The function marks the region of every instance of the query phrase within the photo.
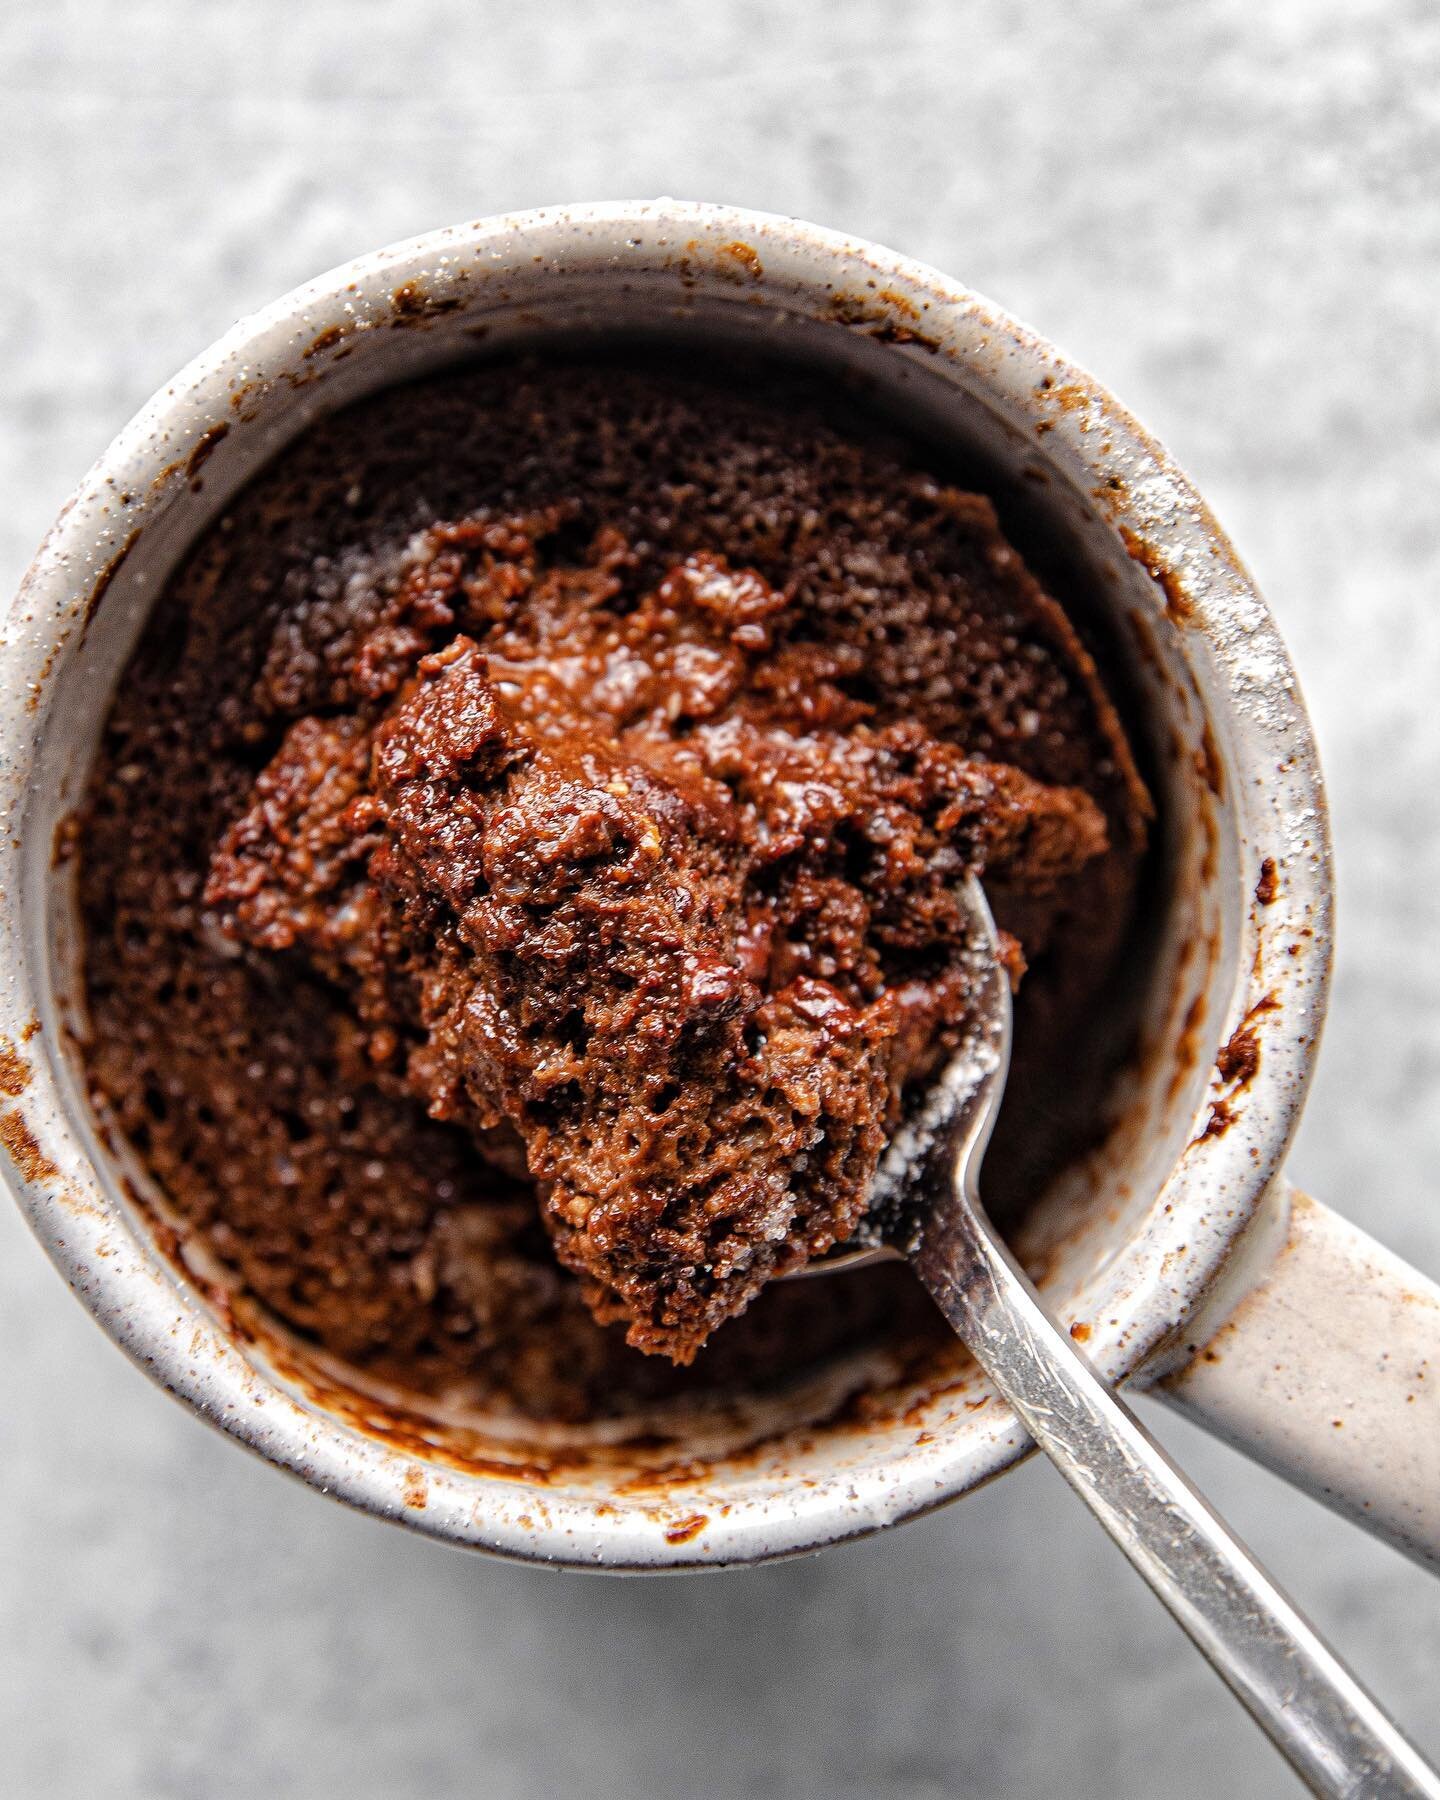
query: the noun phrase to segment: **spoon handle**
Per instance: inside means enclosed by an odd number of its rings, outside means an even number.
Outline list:
[[[938,1305],[1041,1447],[1314,1794],[1351,1800],[1422,1796],[1440,1800],[1440,1778],[1164,1453],[1117,1394],[1105,1384],[1045,1311],[1032,1285],[989,1227],[962,1158],[963,1198],[938,1210],[913,1257],[917,1271]]]

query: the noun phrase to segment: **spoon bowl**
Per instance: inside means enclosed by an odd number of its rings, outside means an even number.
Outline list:
[[[967,912],[967,941],[961,957],[971,966],[970,1008],[961,1023],[958,1047],[933,1082],[916,1093],[882,1154],[872,1184],[867,1213],[851,1239],[784,1278],[790,1280],[816,1278],[885,1261],[912,1259],[922,1245],[928,1224],[933,1229],[933,1193],[926,1174],[932,1158],[961,1158],[968,1177],[978,1185],[979,1168],[999,1113],[1009,1068],[1013,1020],[1011,986],[1002,961],[994,919],[978,878],[971,874],[960,889]]]

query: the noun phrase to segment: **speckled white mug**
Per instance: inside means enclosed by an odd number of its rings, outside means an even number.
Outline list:
[[[915,1516],[997,1475],[1026,1452],[1027,1439],[975,1370],[905,1374],[862,1359],[754,1412],[674,1416],[642,1442],[420,1415],[361,1398],[244,1330],[200,1265],[176,1259],[89,1111],[67,1024],[76,1010],[76,943],[66,870],[52,854],[57,828],[79,797],[108,700],[168,569],[242,482],[317,415],[402,377],[505,348],[639,331],[715,356],[734,343],[840,371],[989,469],[998,486],[1030,490],[1056,541],[1097,592],[1143,702],[1168,832],[1162,944],[1146,1007],[1146,1052],[1125,1085],[1108,1142],[1040,1199],[1026,1236],[1051,1304],[1107,1375],[1152,1380],[1217,1429],[1421,1557],[1440,1558],[1440,1290],[1284,1182],[1281,1167],[1308,1081],[1324,1008],[1330,948],[1331,880],[1323,795],[1311,732],[1285,651],[1250,579],[1205,505],[1164,453],[1102,388],[1004,313],[944,276],[883,249],[785,218],[662,201],[549,210],[460,226],[357,259],[244,321],[171,381],[109,447],[59,517],[11,608],[0,653],[0,791],[8,823],[0,845],[0,1124],[11,1186],[57,1266],[107,1331],[154,1379],[268,1459],[358,1506],[453,1542],[538,1561],[624,1570],[719,1566],[809,1550]]]

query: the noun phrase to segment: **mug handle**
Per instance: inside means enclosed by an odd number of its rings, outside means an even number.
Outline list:
[[[1282,1179],[1272,1186],[1226,1290],[1191,1320],[1153,1391],[1215,1433],[1429,1566],[1440,1568],[1440,1288],[1349,1222]]]

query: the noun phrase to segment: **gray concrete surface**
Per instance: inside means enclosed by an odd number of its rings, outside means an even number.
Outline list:
[[[681,4],[423,0],[13,2],[0,16],[0,585],[8,590],[82,467],[155,385],[237,316],[347,254],[452,219],[548,201],[666,192],[744,202],[837,223],[924,256],[1009,305],[1110,381],[1190,467],[1258,569],[1304,674],[1331,778],[1343,891],[1339,979],[1323,1070],[1294,1161],[1296,1175],[1433,1272],[1440,1269],[1440,707],[1440,306],[1440,16],[1426,4],[1326,0],[982,6],[921,0]],[[459,1557],[341,1511],[245,1457],[148,1388],[72,1303],[7,1204],[0,1212],[0,1790],[27,1800],[236,1796],[856,1796],[1281,1796],[1295,1784],[1046,1469],[1032,1466],[940,1517],[816,1561],[720,1579],[633,1583],[555,1577]],[[1163,1413],[1156,1427],[1416,1734],[1440,1755],[1440,1584]]]

